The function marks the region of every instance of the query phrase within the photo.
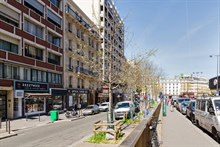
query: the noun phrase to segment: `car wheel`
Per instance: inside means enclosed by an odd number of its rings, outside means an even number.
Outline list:
[[[220,142],[220,136],[218,136],[218,134],[215,128],[212,128],[213,139],[214,138],[219,144]]]
[[[95,114],[93,110],[92,113],[93,116]]]
[[[194,122],[193,115],[191,113],[190,115],[190,119],[193,124]]]
[[[196,125],[199,129],[200,127],[199,122],[200,121],[196,120]]]

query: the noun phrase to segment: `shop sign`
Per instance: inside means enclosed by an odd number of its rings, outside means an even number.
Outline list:
[[[14,92],[15,96],[15,98],[23,98],[24,96],[24,90],[15,90],[15,94]]]
[[[48,89],[48,84],[41,83],[37,83],[27,82],[15,81],[15,85],[14,86],[16,90],[32,91],[47,91]]]
[[[69,88],[68,93],[74,93],[83,94],[87,94],[88,92],[88,90],[78,89],[70,89]]]

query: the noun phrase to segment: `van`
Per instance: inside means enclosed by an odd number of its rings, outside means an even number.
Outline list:
[[[220,144],[220,97],[208,97],[206,98],[197,98],[196,102],[195,113],[195,121],[197,126],[202,128],[213,134],[213,136]]]
[[[127,112],[127,117],[130,118],[135,115],[135,111],[134,104],[132,101],[120,101],[122,102],[118,102],[115,107],[114,114],[115,112],[115,118],[116,120],[124,118],[124,117]]]

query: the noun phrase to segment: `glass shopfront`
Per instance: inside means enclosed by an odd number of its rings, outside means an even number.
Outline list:
[[[30,113],[41,112],[45,112],[45,98],[43,97],[31,97],[27,99],[25,99],[25,113]]]
[[[63,101],[63,96],[53,96],[53,98],[49,97],[51,98],[47,98],[47,112],[51,111],[52,110],[63,110],[64,106]]]
[[[69,95],[68,106],[70,107],[75,105],[76,104],[81,104],[81,108],[85,108],[88,104],[88,96],[89,92],[88,90],[74,89],[69,89],[68,91]]]

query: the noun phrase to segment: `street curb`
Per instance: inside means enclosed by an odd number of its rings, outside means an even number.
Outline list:
[[[17,133],[11,132],[12,133],[1,137],[0,136],[0,140],[11,137],[16,136],[17,136]]]

